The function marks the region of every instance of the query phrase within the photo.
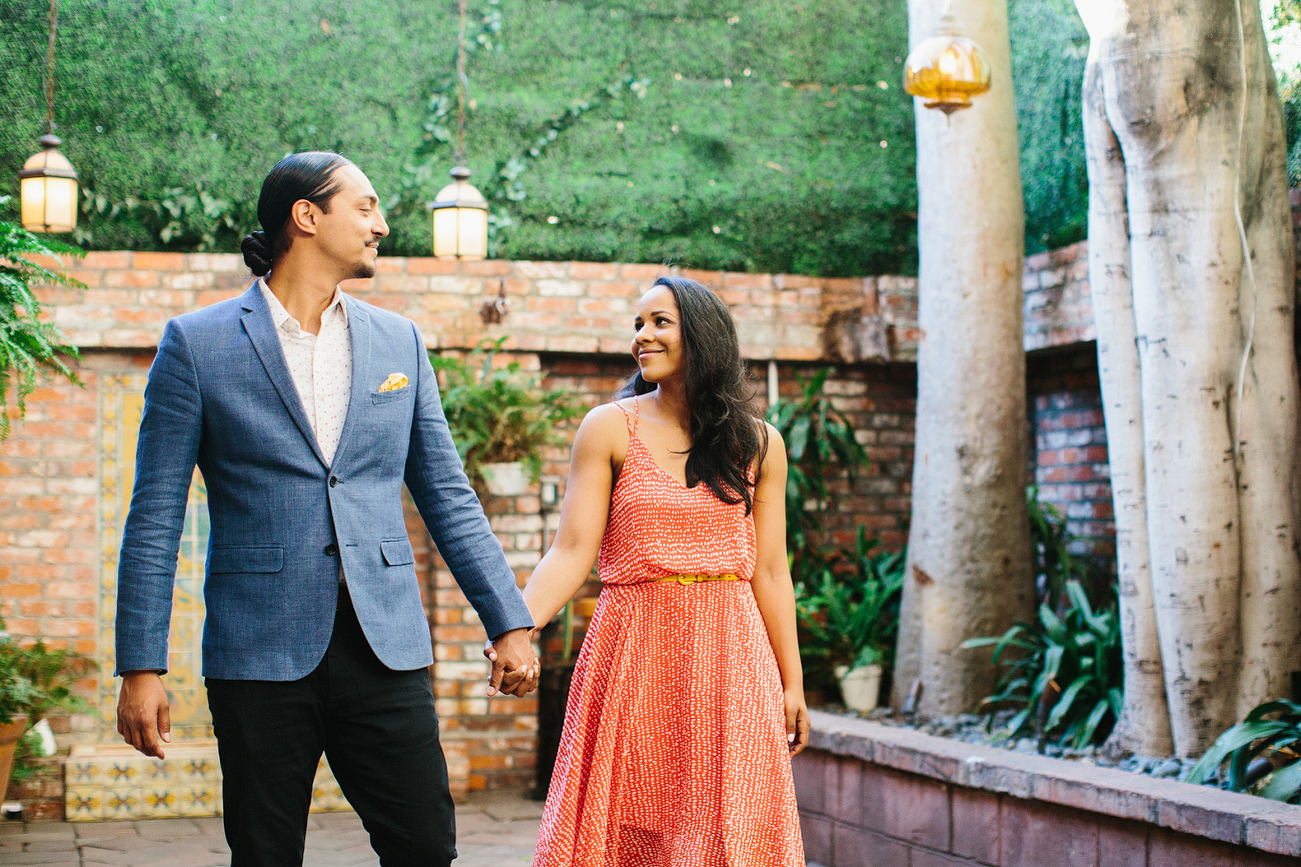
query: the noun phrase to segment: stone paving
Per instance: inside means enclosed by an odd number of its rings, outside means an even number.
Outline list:
[[[228,867],[230,860],[219,817],[94,823],[0,822],[0,865],[67,865],[71,867]],[[459,855],[454,867],[514,867],[531,863],[543,804],[515,792],[475,793],[456,809]],[[378,860],[356,813],[320,813],[310,815],[304,867],[333,867],[337,865],[378,866]]]

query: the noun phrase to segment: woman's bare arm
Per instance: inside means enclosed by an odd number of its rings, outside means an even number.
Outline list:
[[[784,443],[780,433],[769,425],[767,451],[760,469],[754,499],[754,515],[757,538],[757,557],[752,589],[775,655],[784,688],[787,731],[793,735],[792,754],[798,753],[807,745],[809,733],[809,717],[803,690],[803,675],[796,632],[796,617],[794,593],[785,544],[785,493],[787,467]]]
[[[567,603],[586,581],[597,558],[608,518],[610,500],[614,482],[614,461],[617,453],[625,451],[621,441],[627,437],[623,413],[614,405],[604,405],[588,413],[578,430],[571,453],[571,464],[556,537],[527,582],[523,595],[537,629],[541,629]]]

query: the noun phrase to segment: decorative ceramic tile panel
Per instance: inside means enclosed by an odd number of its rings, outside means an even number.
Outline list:
[[[114,668],[114,621],[117,587],[118,554],[134,481],[137,437],[143,408],[146,377],[140,374],[105,377],[102,394],[101,505],[102,544],[99,660],[102,679],[99,704],[104,729],[101,740],[109,743],[118,739],[112,721],[116,719],[117,681],[110,676]],[[206,489],[201,475],[196,468],[189,494],[179,552],[169,639],[168,670],[165,680],[170,696],[173,738],[177,741],[212,738],[211,720],[201,676],[201,648],[204,613],[203,586],[209,528]]]
[[[170,698],[173,741],[164,761],[146,757],[123,743],[115,728],[118,681],[111,676],[115,666],[114,631],[119,548],[134,481],[136,448],[146,381],[144,374],[104,377],[101,395],[102,441],[101,454],[101,559],[98,656],[100,682],[98,700],[101,719],[98,743],[74,748],[65,767],[65,809],[69,821],[93,821],[188,816],[221,815],[221,773],[201,671],[201,646],[204,615],[203,585],[209,532],[206,487],[197,469],[191,485],[179,553],[169,640],[168,672],[164,679]],[[313,785],[313,812],[350,809],[323,756]]]
[[[145,757],[125,744],[102,744],[74,748],[65,768],[65,808],[68,821],[93,821],[163,817],[221,816],[221,776],[215,740],[175,742],[168,747],[166,760]],[[334,777],[326,759],[322,757],[313,783],[312,812],[347,811],[351,809]]]

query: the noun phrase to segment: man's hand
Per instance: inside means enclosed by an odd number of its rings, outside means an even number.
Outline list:
[[[127,742],[143,754],[161,759],[166,758],[160,743],[170,743],[170,707],[167,693],[158,674],[152,671],[135,671],[122,674],[122,685],[117,708],[117,730]]]
[[[487,696],[493,696],[500,692],[521,697],[530,693],[536,689],[540,675],[540,663],[534,653],[529,639],[530,633],[529,629],[520,628],[505,633],[485,645],[484,654],[492,663]]]

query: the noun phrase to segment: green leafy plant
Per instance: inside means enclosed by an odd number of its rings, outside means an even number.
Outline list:
[[[4,620],[0,617],[0,723],[10,723],[15,715],[26,714],[33,725],[52,710],[89,711],[89,705],[73,693],[72,686],[95,666],[93,661],[77,652],[66,649],[51,649],[41,640],[25,647],[6,632]]]
[[[867,464],[867,454],[857,440],[851,421],[821,393],[832,368],[824,368],[807,380],[797,374],[802,393],[798,400],[778,401],[769,408],[766,418],[784,438],[788,456],[788,473],[786,491],[787,548],[794,580],[799,583],[826,570],[837,552],[822,549],[823,519],[829,496],[827,481],[842,471],[852,485],[856,471]]]
[[[801,655],[818,665],[857,667],[874,664],[888,665],[892,658],[898,619],[899,598],[903,580],[905,554],[877,551],[878,541],[869,538],[860,526],[854,551],[840,552],[836,560],[797,586],[797,620],[804,634],[801,644]]]
[[[257,227],[256,201],[233,201],[214,195],[203,181],[194,181],[186,187],[171,187],[164,189],[157,200],[142,200],[130,195],[119,202],[110,201],[104,194],[87,187],[83,189],[81,209],[83,214],[101,216],[108,222],[122,216],[130,216],[141,224],[161,245],[201,252],[210,252],[237,247],[240,237]],[[75,230],[76,239],[83,244],[95,241],[92,230],[84,224]]]
[[[1264,797],[1292,803],[1301,803],[1301,704],[1285,699],[1262,704],[1253,709],[1242,722],[1223,732],[1189,774],[1189,782],[1201,783],[1216,772],[1227,788],[1233,791],[1249,791]]]
[[[1070,547],[1076,538],[1069,532],[1067,519],[1053,504],[1040,501],[1038,486],[1027,486],[1027,504],[1031,527],[1031,535],[1037,583],[1050,608],[1057,612],[1060,606],[1066,582],[1076,580],[1086,587],[1092,586],[1095,570],[1091,561],[1072,552]]]
[[[1020,708],[1005,727],[1009,738],[1036,732],[1042,744],[1046,738],[1078,747],[1105,740],[1121,711],[1123,695],[1123,671],[1119,621],[1115,599],[1103,611],[1095,612],[1081,584],[1073,579],[1065,582],[1066,606],[1061,616],[1046,603],[1040,605],[1036,624],[1017,623],[1001,636],[969,639],[961,645],[966,648],[994,647],[993,663],[1002,667],[995,694],[986,698],[982,704],[992,710],[1002,707]]]
[[[53,257],[81,254],[79,250],[63,243],[31,233],[12,223],[0,221],[0,441],[7,437],[11,429],[11,421],[6,409],[11,391],[20,416],[25,416],[26,398],[35,389],[38,373],[59,375],[78,385],[80,381],[59,355],[79,357],[78,351],[57,327],[41,319],[42,306],[30,290],[33,284],[42,283],[85,288],[64,272],[56,271],[30,260],[32,256]],[[7,201],[7,197],[1,197],[0,205]]]
[[[535,482],[540,478],[542,467],[541,449],[548,445],[564,445],[567,441],[561,429],[562,423],[582,415],[583,407],[564,391],[541,389],[539,376],[526,374],[516,361],[500,366],[493,363],[505,338],[485,344],[464,358],[431,355],[432,364],[440,375],[443,408],[467,474],[475,484],[483,482],[482,466],[489,463],[520,461],[525,464]]]

